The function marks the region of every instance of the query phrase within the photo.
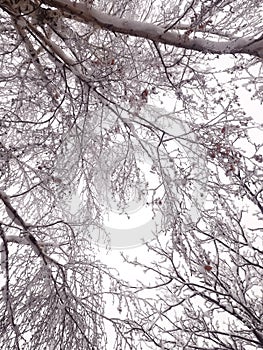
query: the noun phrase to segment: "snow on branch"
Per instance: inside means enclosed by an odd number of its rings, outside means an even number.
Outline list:
[[[3,202],[5,206],[6,211],[9,217],[11,218],[12,222],[21,227],[27,230],[28,226],[29,226],[21,217],[11,204],[8,196],[5,192],[1,191],[0,192],[0,198]]]
[[[263,45],[250,45],[254,40],[250,38],[229,39],[227,41],[225,37],[222,41],[214,41],[195,37],[191,38],[187,35],[179,33],[175,31],[168,31],[164,28],[160,26],[145,22],[141,22],[124,18],[120,18],[115,16],[106,14],[83,3],[76,3],[75,1],[65,0],[43,0],[43,3],[59,9],[63,15],[72,15],[73,19],[93,25],[109,31],[143,38],[168,45],[176,46],[176,47],[198,51],[205,53],[220,54],[228,54],[243,53],[258,57],[263,58]]]

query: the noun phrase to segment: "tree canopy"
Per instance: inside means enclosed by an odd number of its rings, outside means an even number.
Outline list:
[[[262,1],[196,0],[126,0],[97,1],[43,0],[0,0],[0,47],[1,61],[0,84],[0,252],[1,258],[0,341],[1,349],[123,349],[167,349],[246,350],[263,348],[262,261],[262,216],[263,212],[262,165],[262,123],[261,119],[263,39]],[[138,278],[120,274],[99,258],[102,250],[105,256],[112,246],[123,249],[140,244],[144,250],[141,256],[132,256],[132,251],[124,251],[121,266],[138,272]],[[109,230],[104,219],[113,212],[119,225],[117,231]],[[134,213],[142,210],[148,225],[137,223],[131,231],[129,221],[139,220]]]

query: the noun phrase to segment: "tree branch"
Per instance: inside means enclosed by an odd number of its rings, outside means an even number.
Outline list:
[[[196,37],[190,38],[186,35],[173,31],[168,31],[160,26],[148,23],[131,20],[106,14],[82,3],[77,3],[67,0],[44,0],[43,3],[55,7],[65,14],[71,14],[73,19],[90,24],[112,32],[143,38],[168,45],[175,46],[181,48],[193,50],[205,53],[220,54],[228,54],[243,53],[258,57],[263,58],[263,40],[258,40],[254,46],[255,38],[241,38],[233,40],[223,41],[214,41]]]

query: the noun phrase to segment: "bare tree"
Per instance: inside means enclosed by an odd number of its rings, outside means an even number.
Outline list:
[[[1,295],[0,344],[2,349],[107,349],[107,338],[116,337],[115,349],[258,349],[263,347],[262,262],[262,144],[261,125],[242,109],[241,91],[262,103],[262,69],[263,47],[262,2],[258,0],[240,1],[216,0],[134,1],[0,0],[1,55],[0,152],[1,246]],[[115,207],[120,214],[126,215],[131,193],[135,191],[138,200],[145,197],[156,221],[154,241],[146,244],[153,262],[125,259],[133,266],[143,268],[153,281],[130,285],[97,259],[98,249],[92,242],[102,234],[108,244],[103,222],[103,213]],[[154,187],[150,186],[141,166],[143,162],[147,162],[158,179]],[[117,305],[118,316],[111,315],[105,307],[110,296]],[[173,100],[173,112],[166,112],[155,105],[164,106]],[[77,192],[80,200],[72,210],[72,199]],[[114,334],[107,334],[107,324],[113,326]]]

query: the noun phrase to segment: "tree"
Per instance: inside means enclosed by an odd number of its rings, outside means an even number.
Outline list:
[[[262,261],[262,147],[261,124],[243,110],[242,93],[262,103],[261,73],[263,53],[262,2],[257,0],[241,1],[216,0],[136,1],[69,1],[1,0],[1,103],[0,108],[1,220],[0,224],[2,284],[0,338],[1,349],[107,349],[107,326],[112,324],[116,349],[257,349],[263,348]],[[94,245],[94,239],[105,233],[103,219],[105,210],[114,210],[129,218],[128,206],[133,193],[140,200],[146,198],[144,205],[149,207],[156,223],[154,241],[144,243],[153,262],[123,256],[125,261],[146,271],[145,279],[134,285],[123,279],[97,258],[99,249]],[[145,161],[158,180],[154,186],[148,184],[143,165]],[[110,297],[118,313],[117,317],[106,310]],[[172,111],[166,112],[158,107],[166,105],[173,102]],[[72,211],[72,199],[77,192],[79,201]]]

